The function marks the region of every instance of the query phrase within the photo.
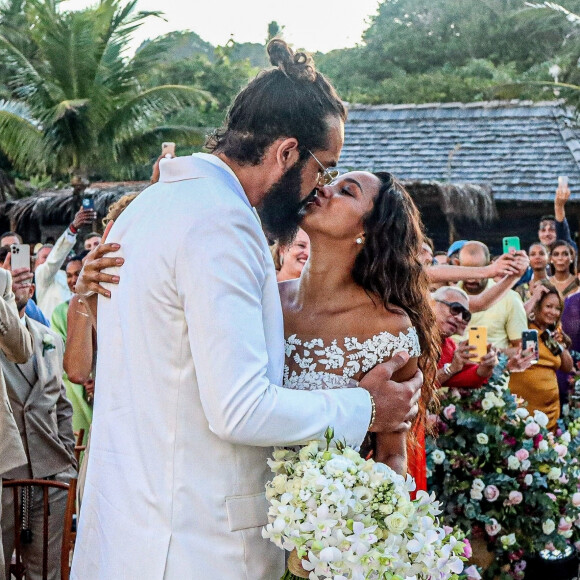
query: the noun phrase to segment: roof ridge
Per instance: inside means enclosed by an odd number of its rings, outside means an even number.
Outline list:
[[[565,105],[565,99],[555,99],[547,101],[539,101],[513,99],[509,100],[500,100],[464,102],[440,102],[428,103],[380,104],[375,105],[355,103],[346,103],[349,110],[394,110],[417,109],[429,109],[442,108],[446,109],[485,108],[536,108],[545,107],[560,108]]]

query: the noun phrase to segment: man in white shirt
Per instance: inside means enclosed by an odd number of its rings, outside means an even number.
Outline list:
[[[474,313],[471,319],[470,326],[487,326],[487,341],[496,348],[506,351],[512,347],[520,347],[522,332],[528,328],[527,317],[520,297],[514,290],[509,290],[503,297],[486,310]],[[489,250],[486,245],[477,241],[470,241],[463,246],[459,254],[461,266],[481,267],[490,264]],[[478,295],[494,284],[493,280],[484,279],[482,280],[466,280],[459,285],[470,295]]]
[[[48,244],[41,247],[36,254],[35,268],[36,298],[37,305],[49,320],[56,306],[70,299],[72,295],[67,285],[66,274],[61,268],[76,244],[78,229],[84,225],[92,223],[96,218],[96,213],[93,209],[80,209],[76,214],[73,221],[56,242],[53,246]]]
[[[263,489],[269,473],[266,461],[275,445],[298,444],[321,437],[330,424],[349,445],[360,445],[367,431],[390,432],[406,428],[415,411],[421,376],[402,384],[390,380],[391,365],[376,367],[350,389],[303,391],[282,388],[284,341],[282,313],[272,257],[254,208],[259,206],[266,230],[282,238],[290,236],[300,221],[305,200],[325,173],[313,155],[326,167],[336,166],[343,141],[345,109],[327,80],[305,59],[292,55],[284,42],[277,39],[268,46],[275,68],[263,72],[236,97],[225,126],[209,144],[213,154],[200,154],[161,162],[161,181],[141,193],[124,211],[111,230],[110,239],[122,248],[111,264],[125,258],[123,269],[102,274],[104,281],[118,275],[122,278],[109,300],[99,301],[97,381],[91,447],[72,572],[74,580],[213,578],[221,580],[272,580],[283,575],[284,553],[260,536],[269,511]],[[152,235],[164,231],[163,243],[151,246]]]

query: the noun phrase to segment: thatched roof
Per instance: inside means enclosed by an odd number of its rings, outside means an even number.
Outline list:
[[[0,203],[0,231],[11,229],[20,233],[26,243],[44,241],[47,231],[51,231],[55,228],[63,228],[71,222],[81,205],[82,197],[89,196],[93,198],[98,217],[97,222],[100,228],[101,221],[106,215],[111,204],[125,194],[143,190],[150,183],[146,182],[124,182],[112,183],[94,183],[80,195],[76,195],[72,188],[44,191],[29,197]]]
[[[403,184],[415,202],[420,211],[425,210],[430,207],[439,207],[448,221],[463,220],[473,221],[480,225],[490,223],[497,215],[493,194],[489,186],[470,183],[443,183],[436,181],[404,180]]]
[[[27,243],[31,243],[44,240],[48,234],[52,235],[70,223],[79,207],[83,196],[90,195],[94,200],[99,226],[110,205],[125,194],[143,190],[149,182],[120,182],[118,183],[94,183],[80,196],[74,194],[72,188],[45,191],[30,197],[0,203],[0,231],[13,230],[19,232]],[[434,181],[409,180],[403,182],[421,212],[437,206],[446,216],[448,221],[463,220],[470,220],[480,224],[489,223],[496,215],[493,197],[488,187],[466,183],[451,184]]]

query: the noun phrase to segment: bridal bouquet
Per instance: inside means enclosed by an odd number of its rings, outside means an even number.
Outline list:
[[[356,451],[338,442],[331,444],[333,433],[331,428],[326,433],[326,449],[315,440],[298,451],[277,448],[269,464],[275,476],[266,486],[266,495],[271,505],[269,509],[269,523],[262,532],[264,537],[291,553],[290,564],[297,561],[299,565],[284,575],[283,579],[300,578],[346,580],[431,579],[456,579],[463,569],[463,563],[470,554],[469,543],[451,535],[452,529],[438,524],[439,505],[433,496],[419,490],[416,500],[411,501],[409,493],[414,487],[412,480],[403,478],[386,465],[362,458]]]

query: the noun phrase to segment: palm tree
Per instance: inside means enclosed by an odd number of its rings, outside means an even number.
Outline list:
[[[188,145],[201,143],[200,131],[188,126],[165,126],[164,119],[166,115],[186,107],[197,106],[212,100],[208,94],[194,87],[178,85],[164,85],[143,90],[136,79],[152,66],[159,54],[146,48],[130,59],[124,56],[131,36],[147,17],[160,17],[160,12],[135,12],[136,0],[123,4],[118,0],[102,0],[94,7],[76,11],[59,11],[60,0],[23,0],[23,12],[26,19],[25,39],[17,39],[12,29],[9,35],[0,20],[0,46],[7,68],[11,98],[0,101],[0,147],[17,170],[35,173],[50,172],[57,174],[85,177],[99,173],[122,177],[131,175],[137,163],[144,163],[150,160],[161,140],[173,140]]]

